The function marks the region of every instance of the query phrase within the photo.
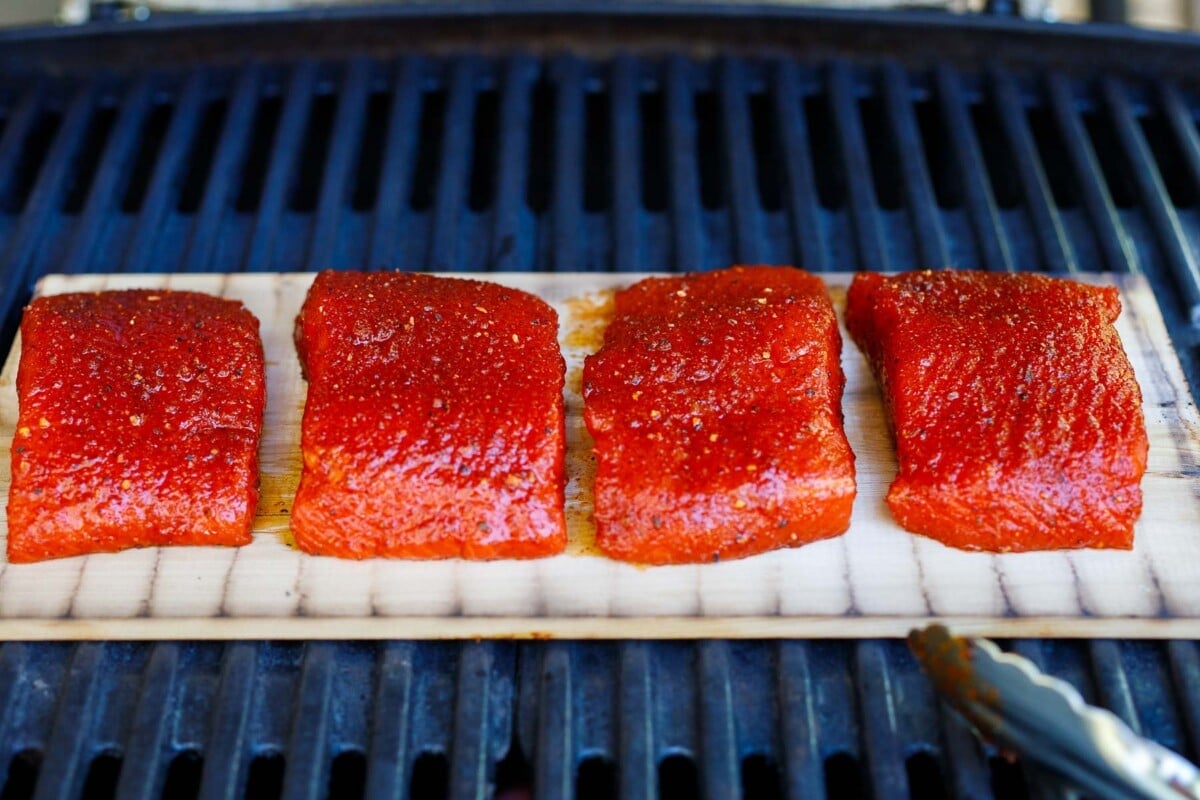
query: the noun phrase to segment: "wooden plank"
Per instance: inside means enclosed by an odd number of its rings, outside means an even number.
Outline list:
[[[846,426],[857,460],[859,491],[850,532],[844,537],[728,563],[646,568],[614,562],[595,554],[590,518],[592,459],[579,396],[582,358],[599,344],[610,290],[638,276],[499,274],[488,277],[544,296],[561,314],[560,338],[568,364],[568,552],[538,561],[463,562],[347,561],[303,555],[292,546],[286,521],[299,473],[299,427],[305,393],[292,341],[292,322],[313,276],[307,274],[50,276],[38,288],[42,294],[134,286],[207,291],[242,300],[261,320],[268,367],[268,400],[261,453],[262,495],[253,544],[243,548],[159,548],[23,565],[0,564],[0,638],[198,638],[691,637],[849,637],[898,636],[931,619],[952,620],[959,630],[997,636],[1200,636],[1200,423],[1153,296],[1145,280],[1135,276],[1093,276],[1084,280],[1119,285],[1126,310],[1117,325],[1144,392],[1151,448],[1143,514],[1133,552],[1089,551],[996,555],[958,551],[899,529],[882,500],[896,469],[878,391],[860,354],[848,340],[844,350]],[[0,373],[0,448],[10,447],[16,416],[14,380],[19,342]],[[840,311],[848,276],[829,276],[829,288]],[[8,491],[9,463],[2,459],[0,491]]]

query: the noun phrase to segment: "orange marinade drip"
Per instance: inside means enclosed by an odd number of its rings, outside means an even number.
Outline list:
[[[50,296],[35,299],[26,310],[21,327],[22,349],[17,381],[19,416],[12,451],[13,480],[8,504],[8,558],[17,563],[151,545],[247,545],[258,496],[257,452],[265,399],[264,359],[257,321],[240,303],[198,293],[161,290],[134,290]]]
[[[585,420],[594,440],[598,466],[594,490],[598,548],[613,558],[645,563],[703,562],[744,556],[833,536],[847,530],[855,491],[854,458],[844,434],[841,401],[844,379],[839,362],[841,342],[833,307],[821,280],[790,267],[736,267],[715,272],[644,280],[616,294],[614,320],[606,331],[602,350],[587,359],[584,370]]]
[[[296,340],[309,386],[302,428],[303,471],[290,522],[299,546],[307,552],[353,558],[384,556],[415,558],[521,558],[551,555],[565,548],[564,491],[564,362],[557,343],[557,314],[548,304],[529,294],[491,283],[414,274],[325,271],[317,276],[297,320]]]
[[[1121,312],[1118,290],[1036,275],[971,272],[913,272],[890,277],[859,273],[849,290],[846,320],[851,335],[867,355],[880,382],[897,452],[900,472],[888,491],[887,502],[901,526],[961,548],[1006,551],[1091,547],[1130,548],[1143,501],[1139,484],[1146,467],[1147,443],[1140,390],[1113,323]]]

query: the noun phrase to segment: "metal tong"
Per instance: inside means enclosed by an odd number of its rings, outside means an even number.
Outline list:
[[[1028,659],[1002,651],[989,640],[957,637],[941,624],[910,632],[907,643],[942,696],[985,737],[1003,750],[1020,754],[1025,761],[1067,793],[1080,792],[1094,798],[1159,798],[1163,800],[1200,799],[1200,770],[1181,756],[1136,734],[1113,713],[1087,704],[1072,685],[1042,673]]]

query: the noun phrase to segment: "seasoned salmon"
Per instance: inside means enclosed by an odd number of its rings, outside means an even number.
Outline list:
[[[1140,481],[1146,467],[1148,445],[1140,389],[1113,324],[1121,311],[1118,290],[1038,275],[923,271],[898,275],[858,274],[849,291],[846,319],[849,332],[867,356],[880,382],[900,469],[886,496],[890,509],[901,526],[956,547],[1002,552],[1070,548],[1130,548],[1142,503]]]
[[[841,403],[844,379],[840,364],[841,341],[833,306],[820,279],[791,267],[736,267],[716,272],[643,280],[619,292],[601,351],[587,358],[584,370],[585,421],[596,443],[595,516],[598,548],[613,558],[651,564],[702,562],[741,557],[833,536],[847,530],[855,491],[854,457],[843,430]]]
[[[24,562],[151,545],[247,545],[258,498],[257,454],[265,399],[264,360],[257,319],[239,303],[199,293],[159,290],[131,290],[57,295],[35,299],[25,311],[21,326],[22,347],[17,380],[19,416],[12,447],[12,483],[9,497],[7,554],[10,561]]]
[[[352,558],[383,556],[414,558],[526,558],[554,554],[565,548],[564,489],[564,362],[557,343],[557,314],[538,297],[493,283],[416,274],[325,271],[317,276],[296,322],[296,342],[309,387],[302,425],[302,474],[290,521],[297,542],[306,552]]]

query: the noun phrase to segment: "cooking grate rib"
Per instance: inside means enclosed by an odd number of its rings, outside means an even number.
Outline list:
[[[707,269],[739,261],[795,264],[819,271],[960,266],[1054,271],[1137,270],[1151,277],[1193,390],[1200,390],[1200,338],[1187,322],[1200,300],[1200,87],[1183,82],[992,65],[972,71],[935,59],[919,68],[892,58],[639,55],[628,51],[607,59],[515,52],[154,66],[101,74],[68,69],[0,77],[0,342],[7,347],[36,278],[49,272],[308,270],[324,267],[453,269],[458,271]],[[977,744],[961,721],[941,710],[900,642],[710,642],[591,643],[6,643],[0,650],[0,797],[234,797],[471,796],[535,787],[539,797],[670,797],[692,790],[710,797],[1026,797],[1032,788],[1025,771]],[[1009,645],[1171,748],[1200,758],[1200,654],[1195,643],[1021,641]]]

